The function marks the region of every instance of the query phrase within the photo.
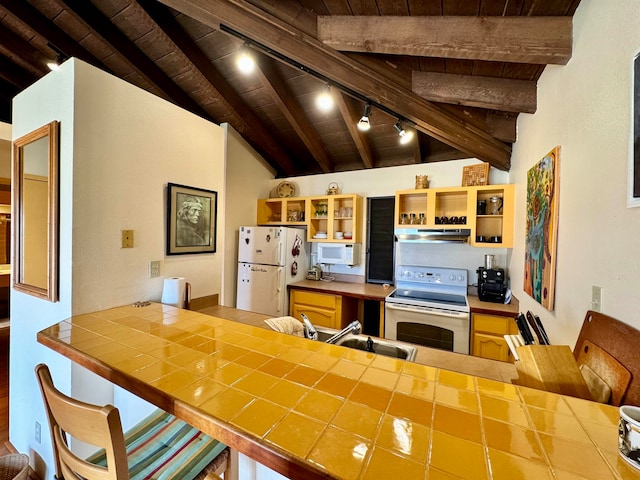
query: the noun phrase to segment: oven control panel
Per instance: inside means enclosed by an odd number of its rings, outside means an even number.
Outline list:
[[[466,269],[443,268],[437,267],[428,267],[416,266],[398,265],[396,269],[397,282],[407,282],[436,285],[442,285],[467,288],[467,279],[468,273]]]

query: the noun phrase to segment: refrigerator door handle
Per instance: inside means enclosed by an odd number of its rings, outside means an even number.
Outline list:
[[[277,272],[277,286],[276,290],[279,294],[282,291],[281,286],[281,281],[282,269],[280,268],[278,268]]]

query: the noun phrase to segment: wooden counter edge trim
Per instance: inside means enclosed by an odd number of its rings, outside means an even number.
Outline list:
[[[504,310],[496,310],[489,307],[481,307],[479,308],[474,306],[470,307],[471,313],[474,314],[474,313],[491,315],[511,318],[515,318],[520,313],[517,311],[512,312]]]
[[[289,291],[294,289],[301,290],[314,291],[314,292],[338,295],[366,300],[378,301],[379,302],[384,302],[387,295],[392,292],[396,288],[390,288],[387,293],[383,296],[379,296],[371,294],[353,292],[340,289],[323,288],[317,287],[315,288],[311,286],[297,286],[293,284],[288,285]]]
[[[86,355],[71,346],[51,339],[48,335],[38,332],[37,337],[38,342],[103,378],[185,421],[196,428],[277,472],[291,479],[317,480],[338,478],[332,476],[327,472],[311,469],[309,465],[295,458],[290,458],[281,452],[276,445],[264,443],[241,433],[231,424],[227,423],[223,424],[217,420],[209,418],[205,419],[197,409],[177,399],[170,397],[144,382],[127,376],[109,367],[102,362]]]

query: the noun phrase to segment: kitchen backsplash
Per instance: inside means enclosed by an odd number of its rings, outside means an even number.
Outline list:
[[[477,284],[478,277],[476,272],[479,267],[484,265],[484,254],[494,254],[497,268],[505,268],[508,263],[508,255],[509,249],[493,248],[483,248],[471,247],[465,244],[446,244],[426,243],[416,244],[404,244],[396,249],[396,264],[420,265],[466,269],[468,273],[468,284],[473,285]]]
[[[478,278],[476,272],[479,267],[484,265],[484,254],[491,254],[495,256],[496,268],[507,268],[510,249],[502,248],[484,248],[472,247],[466,244],[455,244],[418,243],[414,244],[404,244],[399,247],[396,243],[396,263],[442,267],[459,268],[468,270],[468,283],[476,286]],[[350,268],[343,265],[333,265],[329,266],[330,273],[359,276],[365,276],[365,267],[366,259],[363,246],[361,250],[361,261],[359,265]],[[314,253],[316,245],[312,243],[311,263],[316,262]]]

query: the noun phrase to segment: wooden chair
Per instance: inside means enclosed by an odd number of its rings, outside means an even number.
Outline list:
[[[56,389],[47,366],[39,363],[35,369],[48,417],[53,446],[57,479],[117,480],[154,479],[159,477],[179,480],[216,478],[229,467],[229,448],[171,415],[161,411],[156,412],[125,434],[122,428],[118,409],[112,405],[98,406],[79,401],[67,396]],[[97,453],[88,459],[80,458],[70,450],[67,439],[67,435],[100,448]],[[184,443],[180,443],[181,438],[185,439]]]
[[[587,311],[577,342],[573,351],[574,356],[579,366],[586,367],[598,377],[610,390],[609,398],[603,402],[616,406],[624,404],[640,405],[640,357],[637,352],[640,341],[640,331],[620,321],[599,312]]]

